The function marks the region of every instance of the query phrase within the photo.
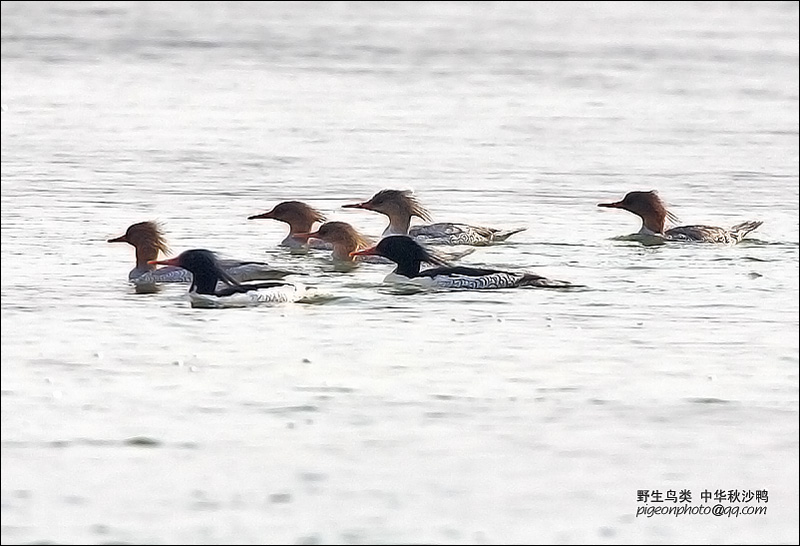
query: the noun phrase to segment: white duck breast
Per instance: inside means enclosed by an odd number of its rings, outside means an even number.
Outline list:
[[[195,291],[189,291],[188,296],[192,307],[201,308],[236,308],[269,305],[276,305],[295,302],[302,298],[306,293],[305,285],[299,284],[287,284],[266,289],[255,290],[223,296],[199,294]]]

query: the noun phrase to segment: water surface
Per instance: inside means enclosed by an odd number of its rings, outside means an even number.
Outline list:
[[[798,542],[798,8],[796,3],[148,3],[2,2],[2,542],[247,543]],[[529,229],[502,245],[477,250],[464,263],[534,271],[587,286],[581,291],[506,290],[493,292],[398,295],[379,286],[388,266],[366,266],[351,274],[335,273],[322,255],[296,256],[276,247],[286,229],[278,223],[245,219],[286,199],[301,199],[371,234],[381,233],[385,219],[367,212],[339,208],[383,188],[414,189],[436,219]],[[134,250],[104,243],[136,221],[162,219],[175,251],[200,246],[305,272],[303,282],[335,297],[312,305],[214,311],[189,308],[183,285],[138,295],[126,281]],[[738,246],[666,245],[650,247],[617,238],[637,231],[639,219],[595,204],[657,188],[684,222],[728,225],[755,218],[765,224]],[[635,518],[638,489],[693,490],[739,489],[769,490],[768,515],[733,519],[702,516]]]

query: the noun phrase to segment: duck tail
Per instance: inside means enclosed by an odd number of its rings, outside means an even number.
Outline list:
[[[527,230],[527,227],[521,227],[507,230],[498,230],[493,232],[492,237],[492,242],[500,242],[504,241],[513,235],[521,232]]]
[[[521,280],[519,286],[530,286],[542,288],[573,288],[576,286],[569,282],[565,281],[549,279],[532,273],[526,273]]]
[[[734,226],[729,230],[731,235],[736,241],[736,242],[740,242],[745,236],[756,229],[764,223],[761,221],[747,221]]]

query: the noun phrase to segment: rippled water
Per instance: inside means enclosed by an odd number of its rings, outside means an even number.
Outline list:
[[[606,4],[496,3],[2,3],[2,542],[223,543],[798,542],[798,4],[792,3]],[[323,254],[301,257],[277,248],[284,226],[245,218],[290,198],[303,200],[374,235],[384,229],[383,217],[339,207],[387,188],[413,188],[438,221],[465,221],[502,227],[529,226],[506,244],[477,250],[465,263],[531,270],[587,286],[573,293],[536,290],[398,295],[380,285],[390,266],[365,266],[350,274],[335,273]],[[183,285],[139,295],[125,281],[134,261],[131,247],[105,244],[133,222],[162,219],[175,251],[200,246],[305,272],[304,282],[332,296],[311,304],[272,308],[209,310],[189,308]],[[685,223],[731,224],[757,218],[765,224],[738,246],[644,245],[617,238],[639,229],[634,215],[595,206],[636,190],[658,189]],[[696,505],[703,489],[769,490],[768,515],[728,519],[709,516],[636,518],[637,490],[692,489]]]

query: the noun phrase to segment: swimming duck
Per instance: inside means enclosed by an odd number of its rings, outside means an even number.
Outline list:
[[[343,208],[356,208],[378,212],[387,216],[390,221],[382,236],[397,235],[408,235],[423,243],[430,244],[463,245],[483,246],[494,243],[504,241],[509,237],[526,229],[522,228],[507,230],[469,225],[461,223],[436,223],[410,227],[411,218],[415,216],[430,223],[430,213],[419,202],[411,191],[386,189],[378,192],[366,202],[344,205]]]
[[[192,282],[192,277],[188,270],[175,267],[156,268],[150,261],[158,259],[159,253],[168,254],[170,251],[161,227],[157,222],[146,221],[130,225],[124,235],[107,240],[111,243],[123,242],[132,245],[136,251],[136,267],[130,271],[128,277],[131,282],[138,285],[179,282]],[[280,279],[292,273],[274,268],[265,262],[230,260],[220,260],[220,265],[230,277],[239,282],[258,280]]]
[[[527,286],[546,288],[565,288],[573,286],[569,282],[548,279],[538,275],[526,272],[511,272],[492,269],[476,268],[461,266],[451,266],[431,253],[412,238],[402,235],[394,235],[383,238],[376,246],[350,253],[355,256],[376,255],[385,257],[397,264],[396,269],[385,278],[385,282],[406,284],[412,283],[425,288],[460,290],[474,290],[508,288]],[[421,263],[428,263],[437,267],[421,270]]]
[[[192,281],[188,294],[192,307],[237,307],[264,304],[285,303],[295,301],[303,296],[305,289],[302,285],[281,281],[268,281],[248,284],[240,283],[227,273],[214,253],[204,249],[186,250],[174,258],[163,260],[149,260],[149,265],[161,265],[185,269],[192,274]]]
[[[325,217],[322,212],[301,201],[285,201],[278,204],[270,211],[248,217],[248,219],[272,219],[283,222],[289,225],[289,232],[287,236],[279,245],[295,249],[304,248],[331,249],[330,244],[322,244],[319,240],[309,246],[308,235],[315,223],[321,223],[325,221]]]
[[[701,225],[694,225],[680,226],[666,229],[667,220],[673,223],[677,222],[677,218],[668,210],[665,204],[656,191],[637,191],[629,192],[621,201],[609,203],[598,204],[599,207],[624,209],[637,215],[642,219],[642,225],[638,234],[659,237],[667,241],[702,242],[733,244],[740,242],[746,235],[762,225],[762,221],[749,221],[738,224],[728,229],[720,227]]]

